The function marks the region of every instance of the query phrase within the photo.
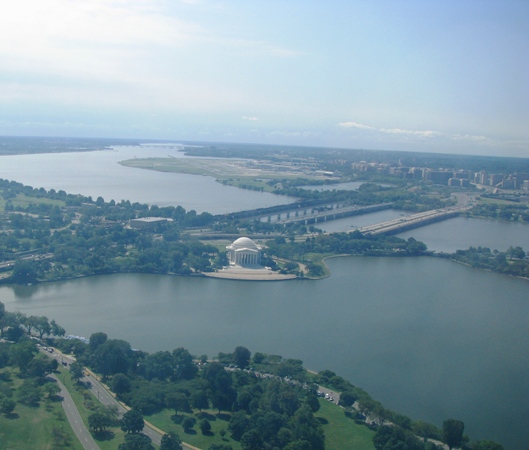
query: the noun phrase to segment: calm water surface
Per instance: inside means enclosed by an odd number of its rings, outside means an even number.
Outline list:
[[[61,153],[0,156],[0,178],[17,181],[38,188],[63,190],[69,193],[91,196],[95,199],[100,195],[107,201],[113,199],[117,202],[125,200],[162,206],[181,206],[185,209],[219,214],[289,203],[294,202],[293,198],[261,192],[240,189],[218,183],[211,177],[181,174],[165,173],[122,166],[117,163],[126,159],[154,157],[183,157],[178,147],[145,146],[137,147],[118,146],[111,150],[91,152]]]
[[[511,246],[521,246],[525,251],[529,250],[529,223],[510,222],[462,217],[457,217],[397,234],[397,236],[406,239],[412,237],[425,243],[430,250],[452,253],[459,249],[467,249],[471,246],[476,247],[480,246],[503,251],[507,250]],[[395,210],[384,210],[370,214],[349,217],[332,221],[319,223],[315,226],[326,232],[342,232],[402,217],[410,214]]]
[[[193,353],[213,355],[243,345],[253,352],[258,351],[303,359],[306,367],[317,370],[330,369],[365,389],[391,409],[441,425],[443,419],[455,417],[465,421],[467,431],[473,438],[494,439],[508,444],[510,449],[518,449],[529,440],[527,399],[529,394],[529,282],[473,269],[445,260],[430,258],[341,258],[328,261],[333,276],[321,281],[245,282],[199,278],[128,274],[96,277],[31,287],[0,287],[0,299],[8,309],[52,317],[65,326],[68,333],[88,336],[95,331],[105,331],[113,338],[124,338],[137,348],[154,351],[184,346]]]

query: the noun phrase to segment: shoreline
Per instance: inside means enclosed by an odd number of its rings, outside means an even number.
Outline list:
[[[181,277],[205,277],[223,280],[254,281],[272,281],[305,280],[316,281],[330,277],[332,274],[326,262],[329,259],[347,257],[372,257],[376,258],[383,257],[413,257],[411,258],[424,257],[443,258],[468,267],[514,278],[529,281],[529,277],[525,277],[497,271],[487,268],[477,267],[465,262],[452,258],[450,253],[444,253],[428,252],[428,254],[420,255],[377,255],[355,254],[345,254],[329,255],[322,258],[321,262],[325,270],[325,274],[319,277],[313,277],[307,276],[301,277],[291,274],[283,274],[269,270],[256,268],[226,269],[221,269],[214,272],[202,272],[187,274],[182,274],[167,272],[123,271],[119,271],[85,274],[81,274],[69,277],[45,280],[38,280],[35,282],[26,284],[10,283],[8,278],[0,278],[0,286],[35,286],[40,284],[61,282],[97,276],[102,276],[122,274],[136,274],[163,275]]]

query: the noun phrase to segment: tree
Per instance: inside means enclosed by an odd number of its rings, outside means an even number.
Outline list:
[[[166,406],[170,408],[175,410],[175,415],[178,415],[178,411],[189,411],[190,407],[189,402],[185,394],[178,392],[172,392],[166,396]]]
[[[16,406],[16,402],[6,397],[5,397],[0,400],[0,413],[7,415],[10,415],[13,411]]]
[[[192,356],[187,349],[185,349],[180,347],[172,351],[172,355],[174,367],[174,372],[172,378],[173,381],[182,379],[186,380],[190,380],[194,378],[198,372],[198,369],[193,360]]]
[[[54,319],[50,323],[51,329],[51,333],[55,336],[61,337],[65,335],[65,329],[57,324]]]
[[[23,316],[21,320],[22,320],[22,324],[26,327],[27,332],[30,336],[32,334],[32,330],[36,327],[38,321],[38,317],[37,316],[33,316],[25,317]]]
[[[172,431],[163,435],[161,441],[160,450],[182,450],[182,442],[179,436],[174,432]]]
[[[43,316],[39,316],[37,320],[35,325],[35,329],[36,329],[39,335],[39,337],[42,341],[44,334],[49,335],[51,332],[51,327],[47,317]]]
[[[238,411],[232,415],[228,427],[228,428],[234,440],[240,440],[245,433],[250,429],[250,422],[246,415],[244,411]]]
[[[254,450],[262,448],[263,441],[261,436],[256,429],[251,429],[245,433],[241,438],[241,446],[242,450]]]
[[[33,360],[34,356],[37,352],[35,345],[28,339],[17,344],[10,346],[9,352],[10,364],[18,366],[21,372],[26,373],[28,369],[30,362]]]
[[[79,362],[75,361],[70,366],[70,372],[71,376],[75,381],[79,381],[84,375],[84,371],[83,367]]]
[[[113,392],[118,395],[130,392],[131,388],[131,383],[130,379],[126,374],[118,373],[114,375],[110,384]]]
[[[11,278],[12,282],[19,284],[31,284],[37,282],[39,267],[38,263],[34,261],[26,260],[16,260]]]
[[[106,431],[107,427],[111,426],[111,420],[108,416],[101,411],[96,411],[96,412],[88,416],[88,421],[90,430],[95,434],[101,434]]]
[[[351,391],[345,391],[340,394],[340,398],[339,405],[346,407],[348,407],[352,406],[357,399],[357,396]]]
[[[133,409],[124,414],[120,422],[122,431],[126,433],[130,433],[135,434],[139,433],[143,430],[144,426],[144,420],[142,415],[140,411]]]
[[[199,411],[202,411],[202,409],[206,409],[209,407],[209,403],[206,392],[202,390],[196,390],[191,393],[191,406],[196,409],[199,409]]]
[[[47,393],[48,399],[52,399],[56,396],[61,392],[61,388],[58,386],[56,382],[48,382],[43,386],[43,390]]]
[[[317,397],[314,393],[308,393],[306,397],[306,402],[307,404],[310,408],[313,413],[316,412],[320,409],[320,403]]]
[[[285,450],[312,450],[312,448],[309,442],[305,440],[297,440],[289,443],[285,448]]]
[[[36,377],[44,377],[52,372],[58,368],[58,364],[57,360],[48,358],[45,355],[39,354],[32,359],[29,363],[27,367],[26,373],[31,376]]]
[[[144,434],[139,433],[137,434],[125,434],[125,442],[119,445],[118,450],[155,450],[154,446],[153,446],[149,437]]]
[[[463,441],[464,424],[462,421],[454,419],[448,419],[443,422],[443,442],[447,444],[450,449],[461,446]]]
[[[106,342],[108,338],[107,334],[102,332],[96,332],[91,335],[89,339],[89,344],[91,351],[95,351],[98,347]]]
[[[95,370],[99,372],[106,377],[118,373],[126,373],[132,364],[133,354],[130,344],[126,341],[115,339],[104,341],[104,344],[99,345],[93,354],[91,361]]]
[[[233,354],[233,360],[236,365],[242,369],[246,368],[248,365],[251,357],[251,353],[247,348],[240,346],[238,346],[235,350]]]
[[[185,417],[185,418],[182,423],[182,427],[183,427],[185,431],[187,431],[193,428],[195,423],[195,419],[191,417]]]
[[[200,423],[200,427],[202,434],[207,435],[211,433],[211,428],[212,428],[210,423],[207,419],[203,419]]]

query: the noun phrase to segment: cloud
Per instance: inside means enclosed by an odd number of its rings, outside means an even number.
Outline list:
[[[415,139],[419,142],[425,139],[431,140],[435,139],[440,143],[446,143],[450,141],[465,142],[483,147],[499,147],[506,146],[510,148],[520,149],[527,148],[529,142],[523,140],[519,141],[496,139],[488,136],[467,134],[449,133],[431,130],[411,130],[399,128],[379,128],[362,124],[352,121],[338,123],[338,126],[345,128],[352,128],[369,131],[369,137],[382,141],[387,142],[389,138],[408,143]]]
[[[388,129],[380,128],[379,131],[390,134],[395,134],[410,135],[422,137],[433,137],[442,135],[442,132],[428,130],[424,131],[399,129],[398,128],[392,129]]]
[[[350,121],[348,122],[342,122],[338,124],[339,126],[347,128],[354,128],[371,130],[375,130],[376,128],[371,126],[365,125],[355,122]]]
[[[259,119],[258,117],[252,116],[243,116],[242,119],[250,121],[258,121]]]
[[[375,131],[380,133],[401,135],[405,135],[421,137],[433,137],[442,135],[442,133],[437,131],[425,130],[426,131],[418,130],[409,130],[397,128],[393,128],[389,129],[385,128],[377,128],[373,126],[367,125],[352,121],[338,123],[338,126],[346,128],[354,128],[362,130],[366,130]]]

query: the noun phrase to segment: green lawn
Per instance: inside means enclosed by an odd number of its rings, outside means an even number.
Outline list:
[[[87,394],[88,401],[85,401],[83,394],[83,390],[72,381],[69,371],[61,368],[61,372],[59,378],[69,391],[79,411],[83,421],[88,428],[88,416],[92,414],[94,411],[93,407],[97,405],[98,403],[97,399],[87,391],[88,395]],[[113,439],[109,440],[96,440],[96,442],[101,449],[102,450],[115,450],[124,439],[124,433],[119,427],[110,429],[115,435]]]
[[[211,425],[211,435],[203,435],[200,429],[200,422],[202,419],[198,418],[196,414],[191,414],[179,413],[177,419],[173,420],[174,410],[165,410],[151,416],[146,416],[145,419],[165,432],[174,431],[179,435],[182,441],[202,449],[207,449],[213,444],[219,444],[223,443],[231,446],[235,450],[240,450],[240,444],[231,438],[227,429],[230,417],[229,413],[221,413],[219,416],[217,411],[207,410],[204,413]],[[195,426],[192,430],[185,432],[180,424],[183,417],[192,417],[197,419]],[[219,433],[221,429],[226,430],[224,441]]]
[[[41,450],[72,449],[77,450],[83,449],[69,424],[59,401],[42,400],[39,407],[29,407],[18,403],[10,416],[0,415],[0,447],[5,450],[24,450],[28,449]],[[16,376],[16,371],[12,371],[6,368],[0,371],[4,374],[9,373],[9,377],[3,377],[0,383],[6,383],[12,388],[17,388],[23,381]]]
[[[353,420],[346,417],[342,408],[335,405],[325,400],[320,399],[320,410],[314,415],[321,420],[325,434],[325,449],[330,450],[342,450],[346,449],[363,450],[374,450],[372,439],[374,433],[365,426],[356,424]],[[196,417],[196,415],[179,413],[179,419],[174,420],[174,410],[165,410],[154,415],[144,418],[163,431],[175,431],[185,442],[202,449],[207,449],[211,445],[217,443],[224,443],[230,445],[235,450],[240,450],[240,444],[231,438],[228,431],[223,442],[219,432],[222,428],[227,431],[229,420],[229,414],[224,413],[219,416],[216,411],[207,411],[208,419],[212,427],[212,434],[206,437],[202,434],[199,426],[200,418],[190,432],[185,432],[180,424],[184,417]]]
[[[325,434],[325,448],[328,450],[342,450],[346,449],[363,450],[374,450],[372,439],[374,432],[370,430],[365,426],[356,424],[353,420],[346,417],[342,408],[325,400],[320,399],[320,410],[314,415],[322,421]]]

